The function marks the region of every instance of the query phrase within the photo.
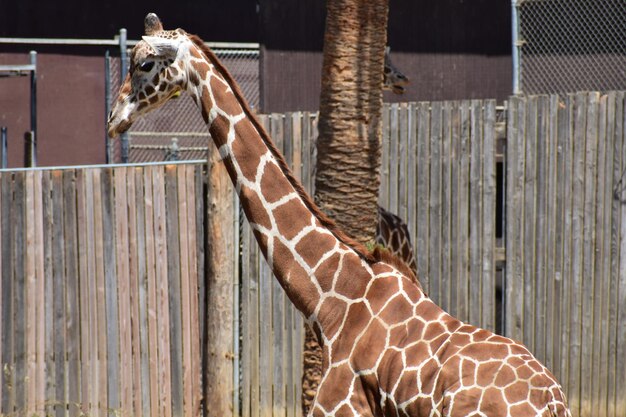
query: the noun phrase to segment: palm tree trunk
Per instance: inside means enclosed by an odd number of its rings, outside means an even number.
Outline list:
[[[382,94],[384,59],[389,0],[327,0],[327,13],[324,43],[320,108],[318,127],[317,158],[315,189],[315,199],[319,206],[337,222],[340,227],[354,238],[365,244],[373,242],[376,230],[378,207],[379,174],[381,147],[380,142],[382,127]],[[303,388],[303,409],[305,416],[313,400],[321,374],[321,350],[317,344],[313,332],[307,330],[307,338],[305,342]]]

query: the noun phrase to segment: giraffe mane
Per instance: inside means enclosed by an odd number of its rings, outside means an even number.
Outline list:
[[[394,254],[388,249],[380,246],[376,246],[372,252],[372,256],[376,261],[388,264],[392,266],[412,281],[425,293],[415,273],[409,265],[403,260]]]
[[[270,151],[276,159],[280,168],[301,198],[305,205],[321,223],[326,228],[340,241],[350,247],[363,259],[371,263],[382,261],[375,253],[369,251],[365,246],[349,236],[342,230],[340,229],[332,219],[323,213],[293,174],[282,154],[278,150],[268,134],[256,116],[251,110],[247,102],[231,74],[199,36],[191,34],[186,34],[193,43],[217,69],[231,87],[233,93],[242,107],[244,112],[258,132]]]

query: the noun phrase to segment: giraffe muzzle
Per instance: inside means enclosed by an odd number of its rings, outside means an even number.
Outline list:
[[[110,117],[107,126],[107,130],[108,136],[112,138],[126,132],[132,126],[132,122],[127,119],[117,119],[114,117]]]

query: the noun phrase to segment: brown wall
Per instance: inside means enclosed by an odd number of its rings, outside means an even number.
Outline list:
[[[489,98],[504,100],[512,91],[510,3],[499,0],[440,0],[436,2],[424,0],[391,0],[388,27],[388,44],[392,49],[392,59],[395,65],[412,80],[405,95],[401,96],[385,93],[385,101],[449,100],[454,99]],[[263,81],[261,88],[261,109],[266,112],[281,112],[291,110],[316,110],[319,103],[325,9],[323,1],[304,0],[296,2],[285,0],[260,0],[261,41],[264,45],[261,73]]]
[[[143,28],[142,20],[147,11],[157,11],[167,27],[181,27],[198,34],[207,41],[232,41],[259,42],[263,45],[260,69],[260,111],[275,112],[318,109],[325,10],[325,0],[237,0],[226,2],[217,0],[172,2],[161,0],[150,2],[84,2],[73,0],[57,3],[41,0],[9,0],[0,16],[0,36],[21,37],[113,38],[121,27],[127,27],[129,39],[138,39]],[[412,80],[404,97],[385,93],[385,101],[403,101],[487,98],[505,99],[511,92],[510,33],[510,3],[499,0],[391,0],[388,35],[394,63]],[[39,50],[38,110],[39,146],[39,165],[91,164],[104,162],[104,47],[73,47],[9,46],[0,44],[0,65],[28,63],[28,49]],[[21,166],[23,158],[23,134],[29,127],[28,79],[2,78],[0,82],[0,125],[9,126],[10,167]]]
[[[82,56],[40,53],[37,58],[37,95],[38,165],[45,166],[105,163],[104,145],[104,56]],[[19,78],[0,78],[0,125],[8,127],[9,167],[23,167],[23,134],[30,129],[30,77]],[[0,65],[28,64],[29,60],[28,53],[0,53]]]

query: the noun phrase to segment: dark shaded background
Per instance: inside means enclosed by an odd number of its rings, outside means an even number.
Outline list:
[[[260,79],[261,112],[278,112],[317,109],[319,102],[325,5],[323,0],[277,0],[133,1],[86,2],[77,0],[54,2],[44,0],[0,0],[0,37],[96,38],[112,39],[122,27],[128,28],[128,39],[138,39],[143,31],[143,16],[152,10],[161,17],[166,28],[181,27],[200,36],[206,41],[231,42],[259,42],[261,46]],[[511,93],[510,30],[510,3],[499,0],[391,0],[388,36],[394,64],[412,80],[404,97],[385,93],[385,101],[410,101],[485,98],[505,99]],[[0,65],[28,63],[28,51],[35,48],[38,52],[38,163],[45,166],[105,163],[104,61],[105,47],[20,45],[0,44]],[[9,166],[16,167],[23,165],[23,133],[29,129],[29,84],[27,78],[0,78],[0,125],[9,127]],[[109,49],[114,56],[120,52],[114,47]]]

